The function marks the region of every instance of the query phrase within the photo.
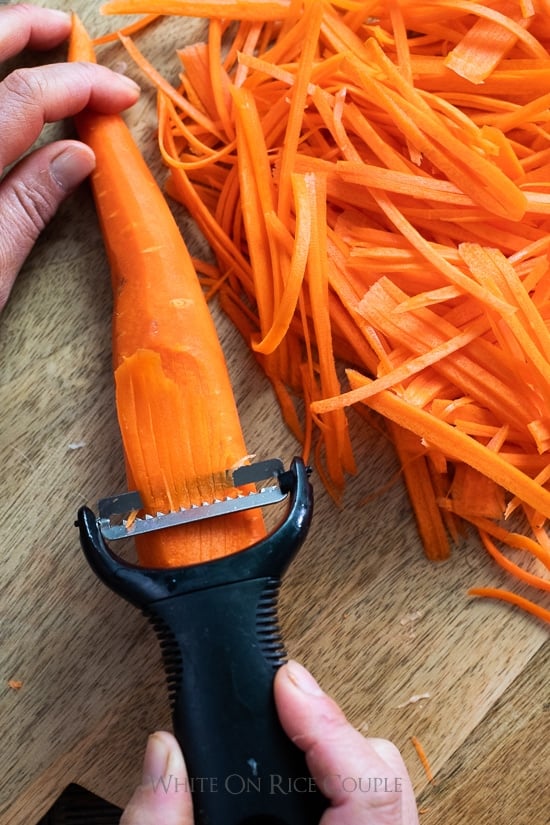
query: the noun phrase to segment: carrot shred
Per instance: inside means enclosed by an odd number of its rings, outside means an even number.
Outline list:
[[[479,17],[472,27],[447,56],[445,60],[446,66],[474,84],[481,84],[498,65],[501,60],[513,47],[517,41],[517,33],[502,25],[502,20]],[[522,11],[517,2],[507,0],[498,4],[498,11],[526,29],[530,24],[531,18],[524,16]]]
[[[186,0],[112,0],[103,5],[99,11],[104,14],[160,13],[166,15],[178,15],[194,17],[204,17],[216,19],[237,20],[257,19],[259,13],[263,20],[278,20],[288,11],[291,5],[290,0],[255,0],[255,2],[246,2],[246,0],[216,0],[216,2],[205,2],[205,0],[195,0],[195,2],[186,2]]]
[[[524,581],[528,584],[542,590],[550,591],[550,580],[530,572],[512,561],[502,553],[483,531],[481,531],[481,538],[484,545],[489,553],[501,567],[515,576],[519,579]]]
[[[426,754],[424,747],[416,736],[411,736],[411,742],[423,767],[427,778],[430,783],[434,785],[435,780],[430,763]]]
[[[434,0],[426,4],[346,0],[249,0],[196,3],[179,0],[114,0],[102,8],[105,12],[198,15],[210,18],[207,42],[176,49],[183,67],[179,85],[166,81],[125,36],[122,42],[158,92],[159,150],[169,170],[166,192],[189,209],[214,252],[218,270],[203,281],[243,335],[272,384],[284,419],[308,456],[316,458],[329,493],[340,502],[347,476],[356,471],[347,421],[349,407],[387,418],[427,556],[443,559],[469,523],[506,547],[521,548],[543,561],[549,558],[550,479],[545,472],[550,445],[550,154],[548,147],[550,112],[550,34],[545,5],[526,0],[495,0],[489,5],[466,0]],[[502,526],[502,519],[523,519],[525,535]],[[522,574],[508,564],[508,575],[523,582]]]
[[[410,497],[417,523],[419,533],[426,554],[429,559],[436,561],[446,560],[450,555],[450,546],[442,512],[437,503],[425,451],[417,440],[411,439],[411,434],[396,424],[391,424],[390,429],[392,439],[403,470],[403,475],[408,490],[414,490],[414,495]]]
[[[508,590],[491,587],[475,587],[468,590],[469,595],[500,600],[507,602],[516,606],[546,622],[550,622],[550,610],[546,609],[526,598]]]
[[[161,18],[161,15],[157,14],[147,14],[133,23],[102,36],[94,38],[92,41],[93,46],[95,47],[117,41],[121,35],[124,36],[129,36],[143,30],[144,29]]]

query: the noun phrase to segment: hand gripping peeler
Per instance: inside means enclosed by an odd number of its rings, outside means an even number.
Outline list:
[[[107,586],[141,610],[153,625],[161,645],[172,707],[174,732],[184,752],[190,778],[196,825],[317,825],[327,803],[309,775],[302,752],[287,738],[279,723],[273,697],[273,679],[277,668],[285,661],[285,652],[278,628],[277,597],[283,573],[305,539],[311,520],[313,497],[308,468],[296,457],[287,471],[278,459],[237,469],[232,478],[236,487],[261,478],[275,477],[276,483],[252,493],[178,512],[114,523],[113,515],[137,509],[140,501],[135,492],[99,502],[99,518],[87,506],[80,509],[78,516],[81,543],[90,566]],[[207,562],[178,568],[148,568],[126,562],[110,548],[105,539],[123,538],[153,529],[169,529],[169,525],[282,500],[287,499],[286,517],[267,537],[240,552]]]

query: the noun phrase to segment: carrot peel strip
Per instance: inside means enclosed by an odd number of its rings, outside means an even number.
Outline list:
[[[475,587],[468,590],[468,595],[487,598],[491,598],[504,601],[516,606],[546,622],[550,622],[550,610],[544,608],[528,599],[508,590],[490,587]]]

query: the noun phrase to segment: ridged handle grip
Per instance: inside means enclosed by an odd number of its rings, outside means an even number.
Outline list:
[[[196,825],[317,825],[327,803],[309,775],[302,752],[288,739],[279,722],[273,696],[273,680],[277,668],[284,660],[284,651],[278,631],[276,609],[279,579],[266,578],[248,580],[198,591],[152,604],[146,611],[160,638],[171,693],[174,731],[185,755],[194,803]],[[164,783],[177,780],[164,777]]]

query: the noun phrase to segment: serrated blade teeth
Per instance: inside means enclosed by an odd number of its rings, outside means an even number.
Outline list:
[[[287,497],[287,492],[282,491],[278,481],[269,486],[250,491],[235,489],[234,494],[182,508],[165,513],[157,512],[154,516],[148,513],[133,519],[131,513],[139,510],[143,511],[143,505],[138,492],[125,493],[99,502],[99,512],[98,525],[104,537],[111,540],[122,539],[157,530],[249,509],[262,507],[282,501]],[[268,461],[246,466],[230,472],[236,487],[279,477],[284,470],[282,463],[277,458]],[[122,523],[113,523],[113,516],[123,517]]]

